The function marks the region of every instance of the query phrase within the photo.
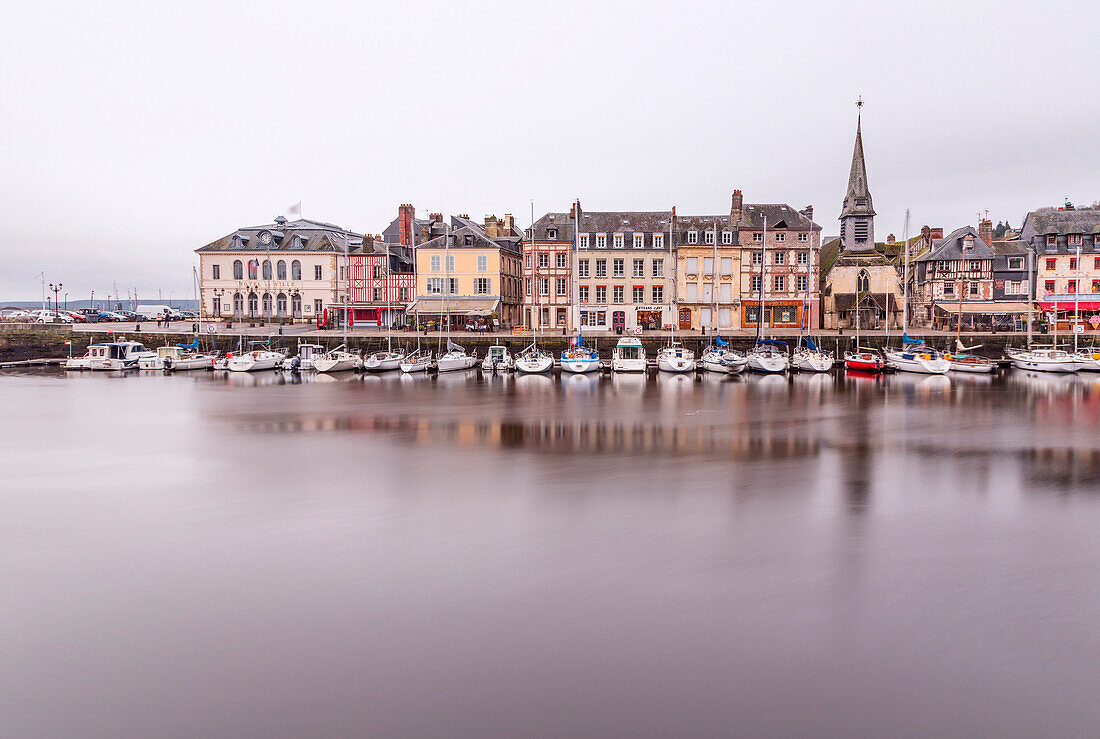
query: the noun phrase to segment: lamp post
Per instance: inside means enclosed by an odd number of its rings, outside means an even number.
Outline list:
[[[63,283],[60,282],[55,285],[52,283],[49,284],[49,289],[54,292],[54,311],[57,312],[59,308],[58,297],[58,293],[63,289]]]
[[[67,309],[67,298],[68,292],[64,293],[64,297],[65,301],[64,300],[65,306],[66,311]]]

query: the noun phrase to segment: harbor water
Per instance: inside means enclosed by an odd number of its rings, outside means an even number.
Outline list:
[[[288,373],[80,374],[41,369],[0,373],[0,584],[0,718],[5,736],[765,736],[1094,735],[1100,722],[1100,377],[1067,375],[707,377],[653,376],[300,376]]]

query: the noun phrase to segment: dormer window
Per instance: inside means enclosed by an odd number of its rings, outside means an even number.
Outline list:
[[[234,249],[244,249],[247,242],[247,238],[238,234],[233,236],[231,247]]]
[[[1046,238],[1046,243],[1049,245],[1056,245],[1056,234],[1048,234]]]
[[[584,249],[589,249],[589,234],[581,234],[579,240],[579,248]]]
[[[687,235],[687,244],[698,244],[698,232],[694,230],[690,230]]]
[[[759,243],[763,241],[763,236],[762,232],[753,232],[753,242]]]
[[[722,232],[722,243],[728,245],[733,244],[733,232],[728,230]]]
[[[1069,234],[1068,241],[1069,245],[1073,246],[1077,246],[1082,244],[1082,234]]]
[[[711,230],[704,232],[704,243],[708,245],[714,244],[714,239],[715,233]]]
[[[548,228],[546,231],[546,240],[556,240],[558,237],[558,232],[556,228]]]

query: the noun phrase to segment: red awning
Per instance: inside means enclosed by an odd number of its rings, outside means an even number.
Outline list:
[[[1053,310],[1066,311],[1071,311],[1075,309],[1095,311],[1100,310],[1100,302],[1094,301],[1081,301],[1076,304],[1072,301],[1067,301],[1061,300],[1054,302],[1055,301],[1047,302],[1039,301],[1038,304],[1041,309],[1045,311]]]

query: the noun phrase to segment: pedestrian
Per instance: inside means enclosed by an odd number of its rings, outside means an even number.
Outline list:
[[[162,314],[160,313],[156,313],[157,319],[157,327],[159,328],[161,325]]]

